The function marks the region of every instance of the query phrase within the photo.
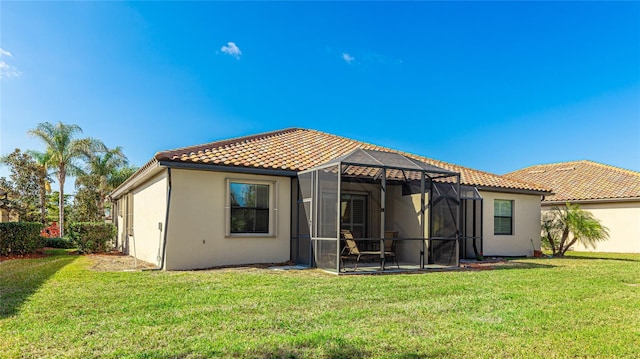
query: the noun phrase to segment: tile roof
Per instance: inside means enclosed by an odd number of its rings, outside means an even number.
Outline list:
[[[546,187],[452,164],[371,144],[314,130],[293,128],[250,136],[237,138],[160,152],[156,154],[154,160],[178,163],[194,163],[210,165],[290,171],[299,171],[306,170],[327,162],[337,157],[345,155],[357,148],[398,153],[444,169],[461,173],[461,184],[500,189],[508,189],[521,191],[550,192]]]
[[[590,200],[640,198],[640,172],[636,172],[586,160],[581,161],[565,162],[550,164],[536,165],[506,174],[505,177],[536,183],[553,189],[554,195],[544,197],[546,202],[559,201]]]

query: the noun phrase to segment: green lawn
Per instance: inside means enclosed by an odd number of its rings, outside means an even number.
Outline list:
[[[0,357],[138,357],[142,358],[205,357],[420,358],[425,357],[640,357],[640,255],[573,254],[567,259],[522,259],[503,269],[487,271],[459,271],[404,275],[364,276],[335,276],[314,270],[282,272],[256,269],[183,272],[95,272],[88,270],[92,258],[58,253],[47,258],[0,262]]]

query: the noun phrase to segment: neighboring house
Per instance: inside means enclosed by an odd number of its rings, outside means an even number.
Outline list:
[[[0,222],[15,222],[19,221],[19,215],[15,211],[11,209],[11,205],[8,200],[8,193],[4,190],[0,188]]]
[[[529,256],[540,249],[540,199],[552,192],[544,187],[313,130],[295,128],[159,152],[111,194],[114,219],[118,229],[117,245],[125,252],[169,270],[205,268],[217,266],[292,261],[335,271],[340,270],[340,230],[348,230],[357,238],[368,238],[367,247],[374,248],[385,237],[395,237],[400,268],[421,268],[440,265],[458,265],[459,258],[475,258],[476,251],[488,256]]]
[[[8,222],[9,220],[9,211],[3,207],[4,202],[7,198],[8,194],[7,192],[1,189],[0,190],[0,223],[3,222]]]
[[[590,161],[577,161],[531,166],[505,175],[505,177],[541,184],[552,189],[555,194],[545,196],[542,202],[542,211],[550,210],[554,205],[563,205],[567,202],[578,204],[584,209],[590,211],[605,226],[609,229],[610,239],[606,241],[597,242],[595,248],[586,247],[582,244],[576,244],[573,249],[579,251],[618,252],[623,253],[640,253],[640,173]]]

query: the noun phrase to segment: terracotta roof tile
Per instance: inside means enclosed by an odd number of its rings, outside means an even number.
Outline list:
[[[237,138],[160,152],[156,154],[155,159],[162,161],[190,163],[202,163],[214,165],[271,169],[278,169],[290,171],[300,171],[309,169],[346,154],[358,148],[399,153],[426,163],[449,170],[461,173],[461,180],[462,184],[486,187],[545,192],[551,191],[546,187],[460,166],[343,137],[314,130],[293,128],[284,130]]]
[[[609,199],[640,198],[640,172],[623,169],[587,160],[565,162],[532,166],[506,174],[505,177],[536,183],[553,189],[554,195],[546,196],[545,201],[563,201]]]

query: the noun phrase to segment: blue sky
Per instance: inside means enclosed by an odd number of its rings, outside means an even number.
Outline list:
[[[1,2],[0,14],[0,154],[10,153],[14,148],[43,149],[37,141],[27,136],[26,131],[43,121],[80,124],[86,136],[101,138],[109,147],[122,146],[133,165],[143,165],[157,151],[291,127],[312,128],[499,174],[540,163],[587,159],[640,171],[640,2],[403,2],[322,2],[236,3],[210,2]],[[7,168],[0,168],[0,176],[7,176]]]

